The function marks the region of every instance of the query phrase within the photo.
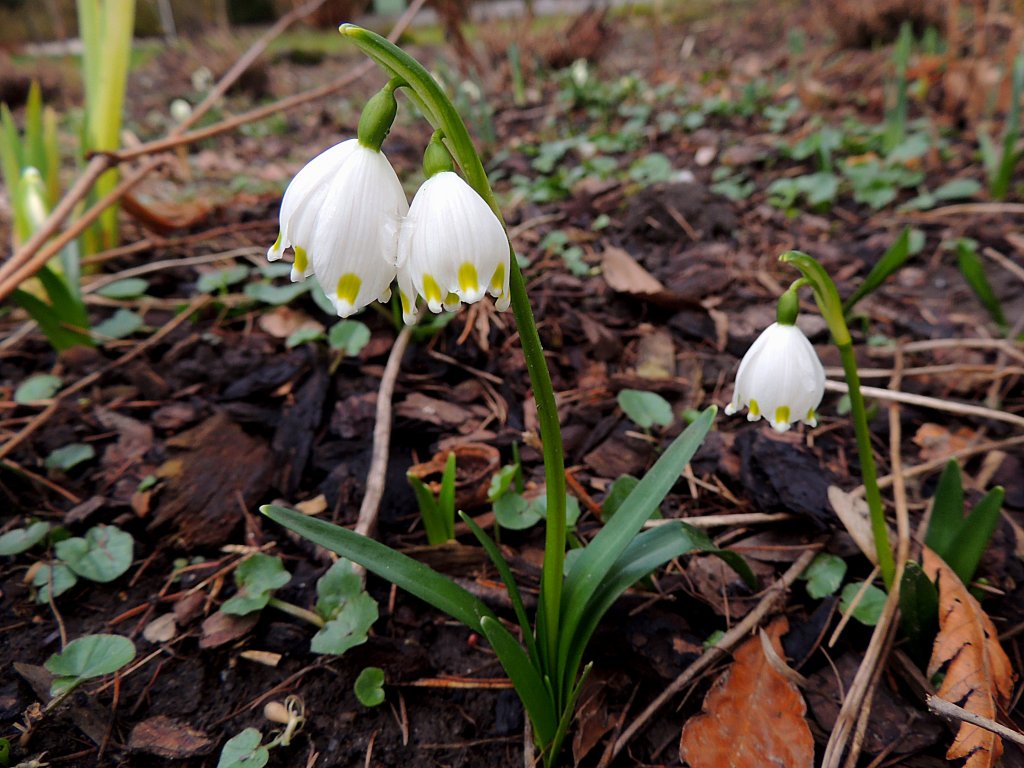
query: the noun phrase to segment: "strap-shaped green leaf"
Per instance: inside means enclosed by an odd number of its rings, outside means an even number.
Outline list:
[[[900,586],[900,627],[908,639],[910,656],[923,665],[927,663],[938,624],[938,596],[937,589],[916,561],[908,561],[905,566]]]
[[[497,655],[502,665],[512,682],[530,718],[538,742],[542,748],[549,744],[555,735],[559,719],[549,691],[538,671],[531,663],[524,649],[496,618],[486,616],[480,620],[481,629]]]
[[[965,584],[969,584],[974,575],[981,558],[998,523],[1005,493],[1003,488],[997,486],[988,492],[977,504],[963,521],[957,535],[956,544],[944,558],[949,566],[953,569]]]
[[[938,482],[934,496],[931,515],[924,543],[943,559],[947,561],[951,550],[955,545],[964,517],[964,494],[962,486],[961,472],[956,460],[949,460]]]
[[[591,608],[590,601],[602,582],[636,536],[643,524],[658,508],[661,502],[678,479],[712,426],[717,409],[711,405],[672,443],[623,503],[615,515],[574,561],[566,578],[558,654],[560,660],[566,660],[578,626]]]
[[[506,587],[526,644],[530,659],[534,665],[539,667],[539,661],[535,639],[532,630],[521,596],[510,567],[494,541],[473,519],[463,512],[459,512],[460,516],[483,547],[498,571]]]
[[[622,593],[638,581],[669,561],[690,552],[702,552],[718,556],[740,575],[751,589],[756,587],[756,578],[748,565],[739,554],[717,547],[703,531],[680,521],[674,521],[643,532],[635,537],[606,575],[589,601],[582,619],[574,629],[574,635],[567,647],[568,653],[564,658],[564,685],[572,680],[582,660],[587,644],[601,619]]]
[[[374,540],[346,529],[283,507],[266,505],[259,509],[266,516],[307,539],[349,559],[451,616],[476,631],[482,631],[481,619],[485,617],[495,618],[493,613],[481,601],[449,579],[421,563]]]
[[[904,265],[911,254],[911,229],[906,227],[881,258],[874,266],[864,280],[843,304],[844,314],[848,315],[855,304],[875,290],[892,274]]]
[[[455,452],[450,452],[447,457],[442,477],[441,486],[438,499],[438,509],[441,516],[440,522],[444,527],[446,540],[454,539],[455,497],[456,475],[456,456]]]

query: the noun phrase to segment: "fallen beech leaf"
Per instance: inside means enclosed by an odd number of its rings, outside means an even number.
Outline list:
[[[928,461],[948,458],[958,451],[967,447],[977,440],[977,432],[966,427],[962,427],[953,432],[939,424],[931,423],[923,423],[911,440],[920,448],[919,455],[922,461]]]
[[[170,759],[183,759],[212,751],[213,743],[204,732],[196,730],[177,720],[162,715],[145,720],[134,727],[129,738],[128,747],[130,751],[147,753]]]
[[[602,267],[603,275],[608,285],[615,291],[636,296],[656,295],[665,292],[665,287],[627,252],[621,248],[609,247],[603,252]]]
[[[813,739],[805,717],[806,706],[797,688],[776,671],[765,657],[760,637],[752,637],[736,651],[734,663],[714,684],[705,699],[702,713],[688,721],[683,727],[679,749],[680,759],[694,768],[761,768],[767,764],[795,768],[813,765],[814,751]],[[778,656],[784,656],[779,637],[788,629],[788,620],[780,616],[765,630]]]
[[[1009,705],[1015,675],[1010,661],[998,642],[996,630],[991,620],[949,566],[932,550],[925,548],[923,554],[923,567],[926,574],[937,582],[939,594],[939,627],[928,668],[929,678],[944,667],[946,675],[937,693],[938,697],[958,704],[968,711],[990,719],[996,719],[998,707]],[[945,757],[949,760],[967,758],[963,768],[990,768],[997,762],[1003,751],[1002,741],[998,736],[978,726],[963,722]]]
[[[324,326],[304,313],[282,305],[277,307],[272,311],[264,313],[259,317],[257,323],[260,328],[269,335],[276,338],[287,338],[300,329],[308,328],[322,332],[324,331]]]

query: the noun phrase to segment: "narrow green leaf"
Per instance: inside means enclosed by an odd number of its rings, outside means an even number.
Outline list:
[[[532,663],[536,666],[540,664],[533,631],[526,613],[522,598],[511,569],[494,540],[468,515],[460,511],[460,516],[480,543],[498,571],[506,587]]]
[[[998,523],[1005,494],[1003,487],[994,487],[975,506],[967,518],[963,520],[954,545],[944,558],[965,585],[971,582],[981,558]]]
[[[680,521],[674,521],[645,531],[636,536],[605,576],[588,603],[581,619],[575,627],[563,626],[563,632],[574,632],[570,642],[561,644],[560,654],[563,664],[564,684],[572,681],[591,637],[604,615],[626,590],[661,566],[673,559],[691,552],[703,552],[717,556],[738,573],[751,588],[756,588],[756,579],[748,564],[736,553],[717,547],[703,531]]]
[[[514,686],[532,723],[538,741],[542,746],[551,742],[555,735],[559,720],[549,691],[537,669],[531,663],[523,648],[495,617],[483,617],[480,622],[481,629],[491,645]]]
[[[955,460],[950,460],[941,475],[933,498],[932,510],[924,543],[947,562],[952,550],[956,545],[956,540],[964,521],[964,494],[959,466]]]
[[[415,495],[428,542],[432,546],[437,546],[445,543],[450,540],[442,511],[438,502],[430,488],[417,476],[407,473],[406,477]]]
[[[42,115],[43,109],[41,88],[38,81],[32,80],[26,102],[24,119],[25,131],[25,145],[24,166],[30,166],[36,168],[45,179],[47,172]]]
[[[917,562],[908,561],[905,566],[900,588],[900,626],[908,641],[911,657],[925,665],[928,661],[938,624],[938,596],[936,588]]]
[[[959,267],[966,281],[998,327],[1004,332],[1007,328],[1007,321],[1000,302],[988,280],[983,263],[978,255],[975,247],[968,241],[962,238],[956,244]]]
[[[843,303],[843,311],[846,316],[859,301],[882,285],[884,281],[904,264],[912,253],[911,244],[911,229],[906,226],[897,238],[853,293]]]
[[[441,516],[441,522],[445,527],[446,540],[454,539],[455,497],[456,475],[456,455],[453,451],[448,454],[442,477],[441,486],[438,498],[438,509]]]
[[[568,642],[574,627],[578,624],[593,594],[610,569],[630,544],[644,523],[658,508],[661,502],[673,486],[711,428],[717,409],[713,406],[706,409],[670,446],[640,482],[612,518],[577,558],[565,581],[563,617],[564,641]]]
[[[283,507],[266,505],[259,509],[266,516],[307,539],[347,558],[465,624],[474,631],[481,631],[480,620],[484,617],[494,618],[494,614],[482,602],[447,578],[421,563],[374,540],[346,529]]]

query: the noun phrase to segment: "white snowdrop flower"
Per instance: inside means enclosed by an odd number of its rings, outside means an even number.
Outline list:
[[[747,420],[755,421],[763,415],[777,432],[786,432],[794,422],[803,421],[813,427],[817,424],[816,411],[824,395],[825,373],[817,354],[803,332],[795,325],[775,322],[762,333],[744,356],[738,370],[733,398],[724,411],[730,416],[744,407],[748,408]]]
[[[285,192],[280,211],[280,234],[266,256],[272,261],[280,258],[285,247],[294,246],[295,259],[291,275],[293,282],[314,274],[340,317],[347,317],[377,299],[385,302],[390,296],[390,286],[396,274],[397,235],[401,219],[408,211],[408,203],[397,175],[384,154],[367,146],[358,139],[350,139],[328,149],[309,162],[294,178]]]
[[[417,297],[422,297],[431,312],[456,309],[461,302],[472,303],[480,300],[488,292],[497,299],[496,307],[503,311],[509,307],[509,266],[510,250],[507,236],[498,218],[483,199],[455,171],[443,170],[429,176],[417,192],[401,228],[398,245],[398,282],[405,323],[415,322]]]

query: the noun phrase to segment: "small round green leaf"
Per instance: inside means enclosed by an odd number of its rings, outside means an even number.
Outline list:
[[[196,289],[202,293],[213,293],[226,290],[230,286],[236,284],[246,279],[250,272],[250,267],[246,265],[237,265],[231,267],[203,274],[197,282]]]
[[[853,617],[867,626],[875,626],[879,620],[887,597],[884,591],[873,585],[869,585],[853,610]],[[848,612],[857,594],[863,586],[863,582],[854,582],[846,585],[842,591],[840,602],[840,610],[844,613]]]
[[[51,687],[51,695],[56,696],[76,686],[83,681],[115,672],[131,662],[135,656],[135,647],[131,640],[121,635],[107,634],[97,634],[79,638],[69,643],[61,653],[54,654],[45,662],[45,666],[55,677]]]
[[[661,396],[656,393],[639,390],[625,389],[619,392],[617,399],[619,406],[628,417],[643,429],[650,429],[653,425],[668,426],[673,422],[672,406]]]
[[[0,556],[14,555],[26,551],[43,540],[50,529],[50,524],[43,521],[37,521],[24,528],[14,529],[0,536]]]
[[[385,678],[384,671],[378,667],[366,667],[360,673],[356,680],[354,687],[354,692],[360,703],[367,707],[377,706],[384,702],[385,698],[383,687]]]
[[[269,760],[269,750],[265,747],[261,746],[262,736],[259,730],[249,727],[227,741],[223,747],[216,768],[263,768]]]
[[[344,604],[335,618],[328,622],[311,640],[311,649],[314,653],[341,655],[349,649],[367,641],[369,629],[379,616],[377,602],[367,593],[361,592]]]
[[[48,469],[56,469],[67,471],[78,465],[95,457],[95,450],[90,444],[72,443],[54,451],[45,459],[44,466]]]
[[[246,615],[263,609],[269,601],[273,591],[287,584],[291,577],[290,573],[285,569],[280,558],[261,553],[257,553],[240,564],[235,573],[235,581],[239,592],[223,604],[220,610],[224,613],[235,615]]]
[[[140,329],[144,323],[141,316],[131,310],[120,308],[110,317],[93,327],[94,334],[99,338],[118,339],[126,338]]]
[[[50,591],[52,586],[52,596],[56,597],[67,591],[77,583],[77,577],[67,566],[59,562],[49,565],[43,565],[36,570],[32,584],[37,589],[36,602],[40,604],[48,603],[50,599]]]
[[[820,599],[834,593],[840,587],[848,566],[842,558],[826,553],[818,553],[801,577],[807,581],[807,591],[811,598]]]
[[[285,344],[287,349],[291,349],[295,347],[309,342],[316,341],[324,337],[323,331],[314,326],[306,326],[299,328],[287,337]]]
[[[148,287],[148,282],[141,278],[126,278],[108,284],[100,288],[95,293],[106,298],[120,300],[136,298],[145,294]]]
[[[21,404],[50,399],[59,391],[62,385],[62,380],[58,377],[45,374],[38,374],[30,377],[21,383],[15,391],[13,398],[15,402]]]
[[[368,327],[363,322],[352,320],[342,320],[331,327],[328,336],[328,342],[332,349],[343,351],[347,356],[355,356],[363,349],[370,340],[371,335]]]
[[[100,526],[90,529],[84,538],[80,537],[70,538],[55,544],[55,554],[73,571],[79,576],[96,582],[105,583],[112,581],[122,575],[132,564],[134,543],[132,536],[114,526]]]

